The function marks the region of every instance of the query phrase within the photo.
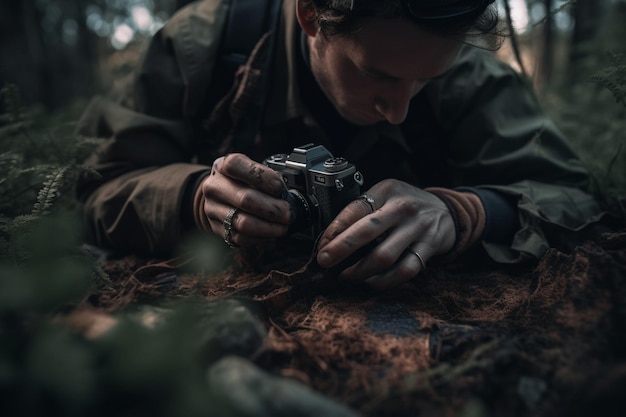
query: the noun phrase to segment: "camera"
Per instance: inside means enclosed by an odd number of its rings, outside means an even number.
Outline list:
[[[275,154],[265,159],[263,163],[281,174],[287,190],[284,197],[290,205],[293,220],[289,230],[292,236],[305,239],[315,240],[320,233],[326,228],[339,212],[350,202],[359,197],[364,180],[362,175],[356,168],[354,164],[350,163],[343,157],[335,157],[323,146],[310,143],[294,148],[290,154]]]

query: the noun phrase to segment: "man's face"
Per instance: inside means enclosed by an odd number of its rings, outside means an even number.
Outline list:
[[[311,65],[313,73],[323,91],[343,118],[356,125],[371,125],[385,120],[393,124],[400,124],[405,120],[410,101],[429,81],[446,72],[454,63],[462,44],[461,40],[453,37],[442,37],[421,30],[416,25],[405,19],[367,19],[362,29],[348,37],[336,36],[327,39],[318,31],[315,36],[308,38],[311,54]]]

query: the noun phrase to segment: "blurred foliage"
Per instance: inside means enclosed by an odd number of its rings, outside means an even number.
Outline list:
[[[48,109],[59,109],[68,105],[74,97],[86,97],[110,87],[99,75],[110,54],[129,45],[142,42],[158,30],[176,8],[186,2],[177,0],[21,0],[0,2],[0,88],[4,83],[18,84],[24,100],[29,106],[36,104],[44,105]]]
[[[579,59],[568,66],[561,76],[539,93],[546,110],[568,137],[595,180],[595,189],[605,201],[608,207],[626,220],[626,47],[622,42],[626,37],[626,28],[623,24],[626,19],[626,2],[615,5],[612,13],[594,37],[579,46]]]
[[[626,61],[624,54],[609,52],[608,56],[610,60],[610,65],[603,69],[599,72],[591,76],[591,80],[603,87],[607,88],[612,93],[615,98],[616,102],[626,106]]]
[[[124,313],[107,325],[109,329],[96,339],[89,339],[62,320],[94,290],[95,283],[102,280],[94,258],[84,247],[79,205],[74,197],[74,188],[79,175],[95,175],[79,163],[93,148],[94,141],[71,134],[72,123],[62,122],[63,116],[47,115],[22,109],[16,86],[7,85],[0,92],[7,112],[0,115],[0,416],[108,416],[112,415],[191,416],[222,415],[213,408],[206,378],[207,365],[243,345],[256,349],[262,337],[262,325],[238,305],[197,302],[187,298],[184,304],[169,300],[169,306],[152,315],[160,319],[148,326],[142,318],[147,312]]]
[[[76,138],[69,130],[70,124],[60,123],[53,117],[46,121],[36,110],[27,115],[22,107],[17,86],[7,85],[0,92],[6,112],[0,115],[0,252],[3,258],[11,259],[13,263],[19,265],[21,260],[29,257],[33,248],[24,249],[31,243],[28,239],[46,216],[54,211],[58,213],[77,209],[74,197],[74,187],[79,176],[84,175],[98,175],[83,166],[82,161],[93,149],[95,141],[88,138]]]

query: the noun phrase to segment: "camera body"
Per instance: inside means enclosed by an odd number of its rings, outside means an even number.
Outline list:
[[[289,192],[284,196],[290,205],[293,221],[290,227],[290,234],[295,237],[313,240],[324,230],[341,210],[350,202],[359,197],[364,180],[362,175],[356,168],[354,164],[350,163],[343,157],[335,157],[323,146],[310,143],[294,148],[291,154],[275,154],[264,160],[263,163],[281,174]]]

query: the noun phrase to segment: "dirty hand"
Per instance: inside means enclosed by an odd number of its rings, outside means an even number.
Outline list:
[[[225,242],[232,247],[254,245],[266,239],[276,238],[286,234],[291,215],[288,203],[280,197],[286,188],[281,176],[270,168],[254,161],[244,154],[234,153],[217,159],[213,164],[211,173],[202,182],[197,190],[195,208],[196,223],[202,223],[203,229],[211,229],[213,233],[224,238]]]
[[[364,198],[357,199],[344,208],[328,227],[319,241],[317,260],[321,267],[328,268],[336,266],[358,250],[373,241],[378,240],[374,248],[364,257],[342,271],[339,277],[354,280],[363,280],[374,288],[387,288],[408,281],[426,267],[424,263],[434,256],[448,252],[455,244],[456,234],[454,221],[445,203],[433,194],[397,180],[383,180],[364,194],[374,199],[368,203]]]

